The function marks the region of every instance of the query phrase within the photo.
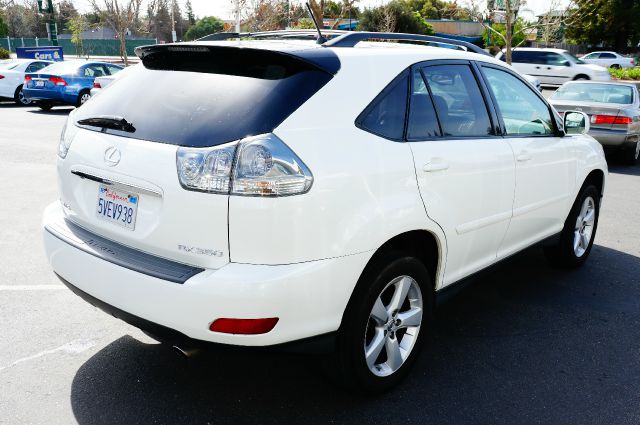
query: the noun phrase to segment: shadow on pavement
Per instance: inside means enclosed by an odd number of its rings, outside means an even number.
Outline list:
[[[609,172],[612,173],[628,175],[636,176],[640,176],[640,163],[634,166],[626,165],[621,165],[617,163],[613,162],[609,162]]]
[[[71,107],[70,109],[67,107],[63,109],[52,109],[47,111],[39,109],[40,108],[34,107],[36,108],[28,111],[30,113],[42,115],[67,115],[75,108]]]
[[[315,357],[275,354],[208,354],[185,361],[164,346],[144,344],[127,335],[118,339],[93,356],[78,371],[72,383],[71,404],[76,420],[81,424],[142,423],[436,423],[636,423],[640,413],[640,258],[600,246],[595,246],[585,267],[568,271],[549,268],[539,248],[532,248],[501,264],[439,308],[432,350],[423,352],[411,376],[399,388],[382,396],[359,396],[334,387],[324,376]]]

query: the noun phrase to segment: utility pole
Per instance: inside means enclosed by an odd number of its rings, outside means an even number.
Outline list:
[[[175,16],[174,12],[175,8],[176,5],[175,0],[173,0],[171,4],[171,13],[172,33],[172,41],[174,44],[177,40],[177,37],[175,25]]]
[[[236,33],[240,33],[240,0],[235,0],[235,20],[236,18],[235,27],[235,31]]]
[[[48,20],[46,24],[48,36],[53,46],[58,46],[58,41],[57,36],[58,32],[57,25],[55,21],[54,11],[53,4],[52,0],[47,0],[46,7],[43,7],[43,0],[37,0],[38,10],[40,13],[44,13],[48,15]]]

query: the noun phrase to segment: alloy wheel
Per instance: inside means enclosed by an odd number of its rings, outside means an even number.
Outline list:
[[[595,201],[590,195],[584,199],[580,212],[577,217],[574,232],[574,236],[573,247],[576,257],[582,257],[587,250],[591,241],[593,234],[595,219]]]
[[[397,277],[387,284],[376,299],[370,314],[364,338],[364,353],[366,362],[369,369],[374,375],[383,377],[393,374],[405,363],[416,343],[422,321],[423,311],[423,297],[419,286],[415,279],[406,275]]]
[[[80,98],[80,105],[82,105],[88,101],[91,97],[92,96],[88,93],[83,93]]]
[[[18,98],[19,102],[23,105],[28,105],[32,103],[33,102],[29,99],[25,98],[22,88],[18,93]]]

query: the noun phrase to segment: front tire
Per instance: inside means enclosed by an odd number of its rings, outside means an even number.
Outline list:
[[[24,97],[23,89],[23,85],[20,85],[16,90],[14,96],[14,101],[17,105],[24,106],[30,105],[32,102],[31,100]]]
[[[45,111],[49,111],[51,110],[53,105],[51,103],[45,102],[38,102],[37,105],[41,110]]]
[[[407,376],[416,360],[423,342],[431,330],[433,321],[433,304],[434,298],[433,287],[429,273],[424,264],[413,256],[397,253],[393,255],[387,255],[375,260],[376,265],[368,266],[359,281],[345,313],[339,333],[335,365],[340,378],[347,386],[373,393],[383,392],[396,385]]]
[[[600,193],[596,186],[592,184],[587,184],[580,192],[566,220],[558,242],[554,245],[545,247],[545,253],[548,259],[552,264],[563,267],[577,267],[583,264],[587,259],[592,248],[596,233],[598,223],[600,202]]]
[[[637,165],[640,159],[640,141],[636,141],[634,145],[623,152],[625,163],[628,165]]]

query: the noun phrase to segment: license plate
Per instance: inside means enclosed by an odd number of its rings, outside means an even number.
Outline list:
[[[35,84],[36,87],[44,87],[45,82],[43,81],[36,81]]]
[[[130,230],[134,230],[136,222],[137,208],[140,200],[138,195],[114,189],[100,184],[98,193],[96,214],[98,218],[103,220]]]

